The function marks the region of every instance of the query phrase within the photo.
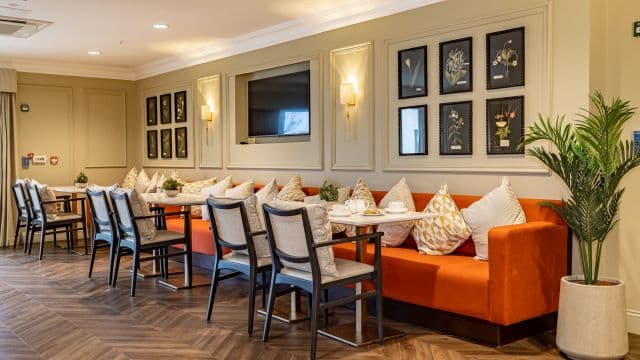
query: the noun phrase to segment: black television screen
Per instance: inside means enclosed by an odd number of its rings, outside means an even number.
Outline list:
[[[274,136],[309,135],[310,131],[310,70],[278,76],[248,81],[249,127],[249,137]]]

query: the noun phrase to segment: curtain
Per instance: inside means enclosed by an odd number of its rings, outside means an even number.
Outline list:
[[[15,128],[16,124],[16,94],[12,92],[0,92],[0,245],[5,246],[13,239],[15,228],[15,205],[12,196],[11,186],[14,182],[17,175],[17,165],[16,132]]]

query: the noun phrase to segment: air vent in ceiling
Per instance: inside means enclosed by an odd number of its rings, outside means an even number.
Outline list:
[[[7,35],[20,38],[27,38],[38,32],[51,24],[51,22],[31,19],[0,16],[0,35]]]

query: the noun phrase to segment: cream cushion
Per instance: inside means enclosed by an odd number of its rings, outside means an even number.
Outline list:
[[[381,224],[377,227],[377,231],[384,233],[381,240],[382,246],[400,246],[406,239],[410,235],[414,225],[414,221],[403,221],[397,222]],[[402,178],[399,182],[390,189],[380,201],[379,208],[383,209],[387,208],[390,202],[402,202],[408,211],[415,211],[415,206],[410,188],[407,184],[406,178]]]
[[[509,225],[526,223],[526,219],[522,208],[514,192],[512,191],[508,177],[503,177],[501,185],[487,194],[467,208],[462,210],[462,215],[471,232],[471,234],[475,247],[476,254],[475,259],[480,260],[488,260],[488,236],[489,230],[495,227]]]
[[[230,189],[225,189],[224,197],[232,199],[245,199],[249,197],[254,194],[254,180],[250,179],[242,183],[237,186]]]
[[[159,193],[162,192],[164,184],[164,183],[167,179],[165,175],[163,174],[161,174],[158,179],[156,184],[156,188],[155,191]]]
[[[354,187],[353,193],[351,195],[350,199],[354,200],[359,199],[365,201],[369,203],[369,209],[376,209],[376,203],[374,198],[369,188],[363,178],[359,178]],[[347,225],[345,230],[347,236],[356,236],[357,232],[356,227],[351,225]]]
[[[211,185],[201,188],[200,194],[204,195],[208,197],[224,197],[226,190],[233,187],[232,180],[232,176],[228,176],[221,181]],[[207,212],[206,205],[202,205],[200,211],[203,220],[208,220],[209,216]]]
[[[159,172],[155,172],[151,178],[148,186],[144,192],[147,193],[154,193],[157,191],[158,181],[160,177],[161,176],[157,173]]]
[[[42,202],[54,201],[58,199],[57,198],[55,192],[49,187],[45,184],[38,184],[40,185],[35,185],[38,190],[40,197]],[[56,219],[56,215],[60,212],[58,205],[60,203],[52,203],[50,204],[43,204],[42,206],[44,209],[48,220],[52,220]]]
[[[470,236],[470,231],[466,224],[462,215],[449,193],[447,185],[443,185],[433,197],[423,211],[431,217],[417,221],[413,230],[413,237],[417,244],[420,253],[431,255],[443,255],[450,254],[467,240]]]
[[[300,202],[304,201],[304,197],[307,195],[302,191],[302,187],[301,176],[297,175],[291,178],[287,184],[285,184],[276,197],[281,200],[290,201],[300,201]]]
[[[132,212],[134,217],[141,216],[147,216],[152,215],[142,195],[135,189],[128,190],[123,189],[129,200]],[[151,241],[155,238],[156,232],[156,228],[152,218],[137,220],[136,222],[141,242],[144,243]],[[124,217],[126,209],[123,202],[117,202],[118,210],[121,217]],[[129,222],[123,219],[124,225],[131,226]],[[129,236],[133,236],[133,234],[126,234]]]
[[[200,194],[204,188],[215,184],[217,179],[214,177],[204,180],[191,182],[189,183],[184,183],[182,186],[182,192],[190,194]],[[203,207],[193,206],[191,209],[191,216],[195,218],[199,218],[204,216],[203,213]]]
[[[173,170],[170,174],[170,178],[172,179],[179,180],[177,181],[182,182],[179,173],[175,170]]]
[[[274,233],[274,241],[278,244],[278,248],[293,256],[303,257],[308,256],[308,249],[301,217],[283,217],[271,216],[271,227]],[[318,204],[305,204],[301,202],[293,201],[284,201],[277,198],[268,204],[277,209],[288,210],[298,209],[304,207],[307,212],[314,243],[324,243],[332,240],[331,225],[329,221],[326,207]],[[339,276],[338,272],[336,268],[332,247],[327,246],[318,248],[316,250],[319,266],[322,275],[333,276]],[[293,263],[282,261],[284,266],[308,272],[310,272],[311,268],[309,263]]]
[[[151,185],[151,181],[143,168],[138,175],[134,188],[138,191],[137,192],[141,194],[146,192],[147,188]]]
[[[256,205],[260,222],[263,228],[265,228],[264,214],[263,212],[262,205],[269,202],[275,198],[278,193],[278,189],[276,179],[272,178],[269,182],[255,193],[257,201],[256,200]]]
[[[127,189],[133,189],[135,186],[138,176],[138,172],[136,168],[137,167],[132,167],[125,177],[122,183],[122,188]]]

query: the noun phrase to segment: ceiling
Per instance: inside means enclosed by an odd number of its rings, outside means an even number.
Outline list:
[[[134,80],[279,43],[438,2],[443,0],[186,0],[0,0],[0,15],[51,21],[52,25],[26,39],[0,35],[0,66],[9,66],[21,71],[41,72],[68,75],[91,76]],[[165,23],[170,27],[165,30],[152,29],[152,24]],[[86,53],[90,50],[99,50],[102,55],[92,56]]]

